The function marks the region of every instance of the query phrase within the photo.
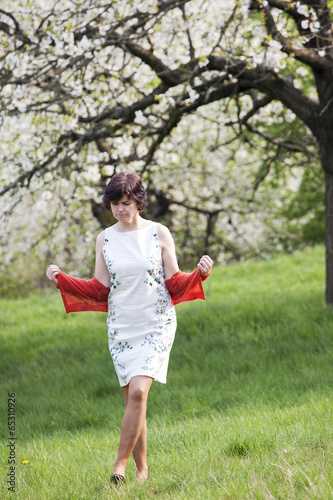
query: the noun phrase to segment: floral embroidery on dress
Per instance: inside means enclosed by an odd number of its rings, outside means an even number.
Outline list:
[[[153,269],[148,269],[147,272],[149,276],[144,281],[145,284],[150,284],[148,285],[153,286],[154,281],[159,284],[161,284],[162,274],[162,272],[161,272],[157,275]]]
[[[112,269],[111,268],[115,261],[114,258],[112,261],[107,254],[106,249],[106,243],[109,243],[109,240],[107,239],[105,239],[103,249],[103,254],[105,262],[108,268],[108,269]]]
[[[165,383],[170,350],[173,342],[176,326],[176,314],[165,281],[161,247],[159,243],[156,223],[152,223],[147,229],[120,235],[111,228],[106,229],[106,237],[103,249],[103,255],[110,277],[109,309],[107,323],[108,328],[109,348],[120,383],[123,386],[129,383],[132,376],[143,374],[147,375]]]
[[[120,283],[116,278],[116,273],[110,273],[110,288],[115,289],[117,288],[117,286],[121,285],[121,281]]]
[[[149,365],[151,365],[154,360],[155,356],[151,356],[149,357],[145,357],[145,361],[144,359],[145,365],[140,368],[144,371],[147,371],[149,369]]]
[[[117,365],[120,371],[124,372],[126,369],[126,365],[122,364],[121,365],[118,361]]]
[[[111,269],[115,262],[115,259],[111,260],[107,255],[104,248],[103,252],[104,256],[105,262],[109,270],[110,276],[110,289],[114,289],[118,288],[116,287],[121,285],[121,282],[117,280],[117,273],[115,272],[111,272]],[[110,240],[105,240],[105,242],[108,242]]]
[[[113,341],[115,341],[117,337],[118,335],[119,337],[119,330],[109,330],[109,339]]]
[[[165,321],[165,316],[167,313],[167,322],[172,322],[175,318],[174,308],[170,307],[172,303],[171,300],[170,295],[165,284],[165,280],[161,249],[159,242],[157,233],[154,231],[153,236],[154,242],[153,253],[147,257],[147,260],[152,267],[147,270],[148,275],[144,282],[150,286],[153,286],[154,282],[157,284],[156,291],[158,298],[155,307],[155,315],[159,321]]]
[[[164,327],[160,332],[158,326],[155,330],[157,335],[151,334],[149,336],[145,336],[145,340],[144,341],[141,345],[142,347],[146,345],[150,346],[151,347],[158,353],[162,353],[169,350],[172,342],[170,340],[168,333],[167,328]],[[173,336],[172,339],[173,341]]]
[[[146,357],[145,360],[145,365],[140,367],[144,372],[149,371],[154,377],[154,374],[158,374],[159,371],[164,361],[164,355],[159,356],[153,355],[154,356]]]
[[[117,345],[119,346],[117,347],[113,346],[112,348],[111,346],[111,353],[112,357],[114,360],[115,361],[117,360],[120,354],[127,350],[133,349],[133,348],[127,341],[123,343],[124,342],[119,341]]]
[[[109,325],[110,319],[113,324],[116,320],[116,315],[114,303],[112,299],[112,296],[109,296],[108,307],[108,312],[107,325]]]
[[[107,324],[109,325],[110,319],[113,324],[116,320],[116,315],[112,292],[114,290],[121,285],[121,282],[117,280],[117,273],[110,271],[116,260],[108,257],[105,246],[105,243],[109,243],[109,240],[105,238],[103,250],[103,254],[105,262],[109,270],[110,276],[110,291],[108,299],[108,317]]]

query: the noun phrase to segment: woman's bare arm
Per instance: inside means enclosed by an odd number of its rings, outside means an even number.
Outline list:
[[[96,243],[96,249],[95,272],[95,278],[101,283],[105,286],[110,287],[110,275],[103,256],[103,249],[105,234],[105,230],[97,236]]]
[[[179,269],[176,255],[175,246],[172,236],[168,228],[158,223],[157,229],[159,242],[162,250],[162,257],[164,268],[165,279],[171,278]]]
[[[162,255],[163,263],[164,267],[165,279],[171,278],[179,269],[176,255],[175,246],[172,236],[168,228],[158,223],[158,237],[160,245],[162,249]],[[203,255],[200,260],[197,266],[200,268],[201,274],[203,276],[207,276],[211,271],[213,264],[212,259],[207,255]]]

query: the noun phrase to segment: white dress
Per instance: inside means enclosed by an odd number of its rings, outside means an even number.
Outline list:
[[[112,227],[106,229],[103,251],[104,258],[110,274],[110,291],[108,301],[108,315],[107,322],[108,330],[109,348],[119,380],[121,386],[127,385],[132,377],[138,375],[144,375],[149,376],[162,383],[166,383],[166,378],[170,352],[174,339],[176,328],[176,314],[165,281],[162,257],[162,252],[158,239],[156,223],[151,222],[144,229],[127,232],[118,232]]]

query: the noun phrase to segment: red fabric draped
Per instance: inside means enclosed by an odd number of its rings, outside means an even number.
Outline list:
[[[205,300],[205,296],[202,284],[202,280],[203,281],[209,277],[207,276],[202,276],[199,267],[192,273],[187,273],[180,271],[176,273],[169,279],[165,281],[167,287],[170,293],[173,304],[176,305],[183,302],[190,301],[198,299]]]
[[[61,272],[57,277],[61,294],[65,308],[66,313],[88,311],[108,312],[108,296],[111,288],[105,286],[95,278],[88,280],[73,277]],[[174,305],[184,302],[199,299],[205,300],[205,296],[202,283],[208,276],[202,277],[199,268],[192,273],[186,273],[179,271],[165,282]]]
[[[96,279],[86,280],[73,277],[61,272],[57,277],[61,294],[66,311],[66,313],[74,312],[89,311],[108,312],[108,296],[110,288],[105,286]]]

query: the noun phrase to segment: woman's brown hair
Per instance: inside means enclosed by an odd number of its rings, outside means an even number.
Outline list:
[[[105,190],[102,200],[103,205],[109,210],[111,202],[119,202],[121,198],[125,195],[130,199],[136,202],[139,211],[143,210],[145,206],[147,198],[147,193],[140,177],[136,172],[120,172],[112,177]]]

